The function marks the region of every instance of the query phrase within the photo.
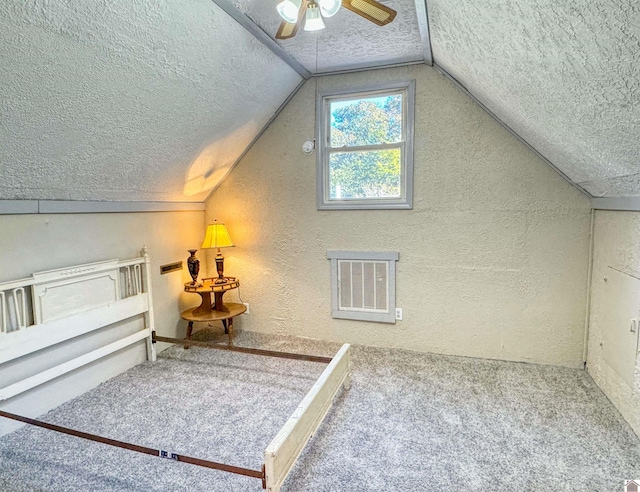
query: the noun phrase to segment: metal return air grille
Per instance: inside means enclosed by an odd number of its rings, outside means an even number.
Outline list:
[[[373,312],[388,312],[388,262],[380,261],[365,261],[339,260],[339,309],[358,310]]]
[[[375,252],[367,251],[348,251],[332,250],[327,252],[327,257],[331,262],[332,318],[388,323],[395,323],[396,293],[395,285],[396,281],[396,263],[399,258],[399,253],[390,251]]]

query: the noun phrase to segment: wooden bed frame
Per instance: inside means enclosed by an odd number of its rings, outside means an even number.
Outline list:
[[[0,366],[127,319],[139,316],[144,318],[144,328],[113,342],[4,387],[0,388],[0,404],[45,383],[140,341],[146,340],[147,357],[151,362],[156,360],[155,342],[159,341],[263,355],[327,363],[327,367],[295,411],[264,452],[264,464],[261,470],[252,470],[145,447],[58,426],[0,410],[0,417],[6,418],[86,439],[143,453],[261,479],[263,488],[271,492],[279,492],[281,486],[304,447],[322,422],[339,390],[350,386],[350,346],[346,344],[331,358],[219,345],[161,337],[155,335],[149,255],[144,247],[141,258],[126,260],[111,260],[36,273],[29,278],[0,283]]]

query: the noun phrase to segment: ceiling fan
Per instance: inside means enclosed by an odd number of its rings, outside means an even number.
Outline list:
[[[330,17],[336,14],[341,6],[380,26],[386,25],[394,20],[397,12],[375,0],[283,0],[277,6],[277,10],[283,21],[280,25],[275,37],[282,40],[294,37],[300,25],[304,22],[304,30],[309,31],[321,30],[325,27],[322,17]]]

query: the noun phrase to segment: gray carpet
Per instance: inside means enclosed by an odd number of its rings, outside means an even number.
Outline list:
[[[339,396],[319,432],[310,442],[282,488],[283,492],[332,491],[437,491],[454,490],[621,491],[625,479],[640,478],[640,441],[584,371],[533,365],[424,354],[398,350],[353,347],[353,387]],[[264,449],[313,384],[325,365],[208,350],[174,347],[164,352],[156,364],[144,363],[48,413],[43,420],[129,442],[259,470]],[[0,491],[261,491],[259,480],[138,454],[28,426],[0,439]],[[301,339],[240,333],[236,344],[332,356],[340,345]],[[202,338],[212,337],[212,333],[200,332]]]

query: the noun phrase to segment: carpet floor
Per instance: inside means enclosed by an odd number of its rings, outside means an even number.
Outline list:
[[[282,487],[282,492],[411,491],[475,490],[480,491],[623,491],[624,479],[640,479],[640,441],[585,371],[546,366],[445,356],[390,349],[353,347],[353,385],[337,397],[323,425],[313,437]],[[323,371],[324,364],[192,348],[173,347],[163,352],[156,363],[143,363],[41,417],[44,421],[137,444],[256,470],[263,464],[263,451]],[[28,425],[0,439],[0,491],[229,491],[262,491],[259,480],[139,454],[33,427]],[[332,356],[340,344],[288,337],[276,337],[240,332],[236,345]],[[202,340],[215,336],[205,330],[197,334]]]

